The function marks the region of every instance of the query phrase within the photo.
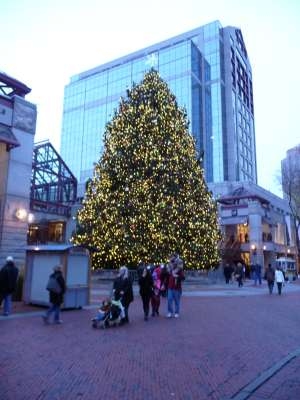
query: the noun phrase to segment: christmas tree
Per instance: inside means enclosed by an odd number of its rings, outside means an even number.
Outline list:
[[[123,264],[134,268],[140,262],[155,263],[166,262],[170,254],[176,252],[184,260],[186,268],[210,268],[219,262],[218,245],[220,234],[218,226],[216,205],[206,185],[201,164],[197,158],[194,139],[188,131],[188,121],[185,111],[178,106],[175,97],[156,71],[152,70],[147,73],[140,84],[127,91],[127,98],[122,98],[113,118],[105,127],[105,146],[103,155],[95,167],[94,176],[88,185],[82,207],[78,214],[78,224],[80,228],[73,240],[74,244],[88,245],[98,249],[93,255],[93,268],[116,268]]]

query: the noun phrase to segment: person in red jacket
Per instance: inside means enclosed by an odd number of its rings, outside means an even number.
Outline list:
[[[179,317],[180,307],[180,303],[182,291],[182,282],[185,278],[183,270],[183,261],[178,257],[172,257],[169,264],[169,274],[167,288],[168,289],[167,296],[167,300],[168,310],[167,317],[170,318],[174,315],[175,319]],[[173,310],[173,305],[174,304],[174,309]]]
[[[155,316],[159,316],[160,299],[162,283],[161,280],[161,271],[164,267],[164,264],[159,264],[161,265],[157,265],[152,274],[153,280],[153,294],[151,298],[152,314],[153,318]]]

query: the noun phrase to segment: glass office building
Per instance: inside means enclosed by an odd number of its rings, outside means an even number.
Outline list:
[[[195,138],[198,151],[204,155],[203,162],[207,182],[244,181],[257,182],[255,134],[251,67],[241,31],[234,27],[223,27],[216,21],[157,44],[71,77],[70,83],[65,87],[63,119],[61,142],[61,155],[79,181],[84,183],[93,173],[93,165],[100,157],[103,150],[103,135],[106,122],[112,118],[121,96],[126,96],[126,89],[131,88],[133,82],[139,83],[147,70],[156,68],[177,98],[179,105],[185,107],[190,123],[190,132]]]

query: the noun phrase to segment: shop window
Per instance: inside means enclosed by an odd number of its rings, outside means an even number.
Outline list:
[[[64,240],[64,223],[62,222],[51,222],[49,223],[48,236],[48,240],[51,242],[62,243]]]
[[[30,224],[28,229],[27,242],[29,244],[46,244],[50,242],[53,243],[63,243],[65,239],[65,223],[60,221],[51,222],[47,221],[41,221],[40,223]]]
[[[40,223],[42,224],[33,224],[29,225],[27,240],[28,244],[47,244],[48,232],[48,226],[44,224]]]

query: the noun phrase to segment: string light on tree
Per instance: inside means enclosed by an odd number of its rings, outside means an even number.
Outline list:
[[[175,97],[155,70],[150,70],[140,84],[127,91],[127,97],[122,99],[111,121],[106,124],[104,153],[95,167],[94,176],[88,185],[82,207],[78,213],[78,222],[80,229],[72,241],[77,244],[88,244],[98,249],[93,255],[93,268],[118,268],[122,263],[134,268],[141,261],[156,263],[166,260],[172,252],[178,252],[185,262],[186,268],[209,268],[219,263],[218,243],[221,237],[218,226],[216,204],[208,190],[204,180],[202,167],[197,157],[194,140],[188,131],[188,123],[185,110],[179,108]]]

